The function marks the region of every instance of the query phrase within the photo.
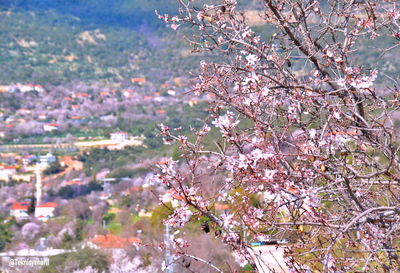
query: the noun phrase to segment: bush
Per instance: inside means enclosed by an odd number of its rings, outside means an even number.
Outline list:
[[[12,236],[13,238],[13,233],[11,230],[11,228],[12,222],[4,222],[4,220],[2,220],[0,224],[0,251],[3,250],[6,244],[11,242]]]
[[[73,272],[74,270],[83,269],[89,266],[93,268],[98,270],[98,272],[104,272],[108,267],[107,256],[98,250],[87,248],[74,252],[50,257],[50,261],[48,266],[44,266],[39,272],[42,273],[65,272]]]
[[[54,161],[56,162],[51,163],[49,167],[45,170],[44,169],[43,174],[47,175],[51,175],[59,173],[65,170],[66,167],[61,165],[59,161]]]

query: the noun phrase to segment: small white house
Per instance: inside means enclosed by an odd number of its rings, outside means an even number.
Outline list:
[[[129,134],[126,132],[114,132],[116,133],[111,133],[111,140],[115,141],[122,142],[129,140]]]
[[[28,212],[28,208],[30,204],[30,202],[15,202],[11,207],[10,212],[10,216],[12,216],[19,220],[21,219],[25,219],[29,218]]]
[[[22,161],[23,165],[28,165],[35,161],[36,159],[37,161],[37,156],[35,155],[26,155],[22,157]]]
[[[49,202],[42,204],[35,207],[35,217],[40,220],[45,221],[49,219],[50,218],[54,217],[54,211],[58,204],[54,202]]]
[[[176,96],[176,91],[174,90],[169,90],[168,89],[167,94],[171,96]]]
[[[46,132],[50,132],[59,130],[60,125],[55,123],[47,123],[49,124],[44,124],[43,126],[43,130]]]
[[[48,154],[39,157],[39,161],[41,166],[46,167],[50,165],[52,163],[56,161],[56,157],[52,154],[50,153],[46,153]]]
[[[8,182],[11,178],[12,176],[16,174],[17,170],[16,171],[17,167],[15,166],[0,166],[0,180]]]

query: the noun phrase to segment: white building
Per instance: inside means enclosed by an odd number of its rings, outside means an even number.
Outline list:
[[[22,161],[23,165],[28,165],[35,161],[36,159],[37,161],[37,156],[35,155],[25,155],[24,157],[23,155]]]
[[[116,133],[111,133],[111,140],[115,141],[122,142],[129,140],[129,134],[126,132],[114,132]]]
[[[8,182],[11,178],[12,176],[16,174],[17,171],[15,166],[0,166],[0,180]]]
[[[20,219],[25,219],[29,218],[28,212],[28,208],[30,204],[30,202],[15,202],[11,207],[10,212],[10,216],[12,216],[19,220]]]
[[[56,161],[56,157],[52,154],[50,153],[45,154],[47,155],[39,156],[39,162],[41,166],[46,167],[50,165],[52,163]]]
[[[54,202],[49,202],[42,204],[35,207],[35,217],[40,220],[45,221],[49,219],[50,218],[54,217],[54,211],[58,204]]]
[[[61,125],[54,123],[50,123],[48,124],[44,124],[43,126],[43,130],[47,132],[50,132],[59,130],[59,126]]]

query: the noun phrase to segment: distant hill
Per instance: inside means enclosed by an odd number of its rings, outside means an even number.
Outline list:
[[[154,10],[157,9],[163,12],[175,12],[177,9],[177,1],[173,0],[85,0],[31,0],[27,1],[23,0],[8,0],[0,2],[0,6],[4,9],[22,9],[26,11],[53,10],[65,16],[71,15],[77,17],[85,23],[100,25],[115,25],[125,27],[135,27],[145,22],[153,26],[160,26],[160,23],[154,15]]]
[[[129,78],[135,76],[146,76],[161,80],[184,73],[184,69],[190,69],[197,61],[192,57],[185,57],[187,50],[176,37],[176,33],[166,27],[154,14],[155,7],[162,12],[174,12],[176,8],[174,0],[152,0],[142,1],[112,0],[32,0],[28,1],[16,0],[0,1],[0,40],[0,84],[7,84],[13,82],[29,82],[58,84],[75,79],[86,80],[117,80]]]
[[[143,76],[158,82],[162,82],[172,77],[186,75],[197,67],[200,57],[188,54],[190,50],[182,41],[182,33],[170,30],[154,13],[155,8],[161,13],[177,14],[177,0],[5,0],[1,0],[0,8],[0,85],[19,82],[24,83],[32,82],[40,84],[49,83],[57,85],[77,79],[85,81],[96,80],[116,81]],[[378,39],[366,40],[357,47],[360,59],[367,68],[377,68],[381,72],[397,78],[400,67],[400,62],[393,62],[400,54],[399,49],[379,58],[381,49],[393,46],[393,40],[383,36]],[[267,40],[271,34],[272,29],[253,16],[258,16],[259,2],[255,0],[241,1],[239,6],[252,16],[250,23],[254,22],[253,29]],[[294,64],[292,69],[303,69],[303,65]]]

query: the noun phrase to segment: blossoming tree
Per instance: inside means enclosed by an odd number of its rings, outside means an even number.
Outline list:
[[[399,56],[400,36],[400,11],[395,1],[341,0],[259,0],[258,16],[267,32],[257,33],[247,24],[251,19],[235,0],[205,1],[179,0],[180,8],[177,16],[156,14],[174,29],[190,26],[193,35],[186,37],[194,51],[208,51],[219,52],[215,61],[201,61],[200,66],[201,72],[194,83],[193,94],[199,96],[211,94],[214,99],[210,104],[210,116],[201,130],[195,131],[196,139],[192,142],[173,129],[161,124],[161,131],[166,142],[179,142],[183,157],[179,162],[168,159],[159,163],[160,172],[155,176],[156,183],[163,183],[171,189],[171,197],[179,204],[165,223],[178,228],[202,218],[200,228],[221,238],[222,242],[230,246],[239,259],[254,265],[257,257],[251,254],[250,242],[262,240],[287,240],[285,247],[285,263],[294,272],[350,272],[393,272],[400,267],[400,184],[400,165],[398,138],[399,84],[397,78],[378,71],[377,66],[388,56]],[[361,58],[372,51],[364,45],[382,41],[383,47],[374,49],[375,63],[363,63]],[[215,149],[205,149],[203,143],[213,129],[220,131],[220,139],[214,139]],[[191,242],[174,239],[177,255],[188,256],[183,247]],[[215,207],[222,204],[229,206],[223,213]]]

